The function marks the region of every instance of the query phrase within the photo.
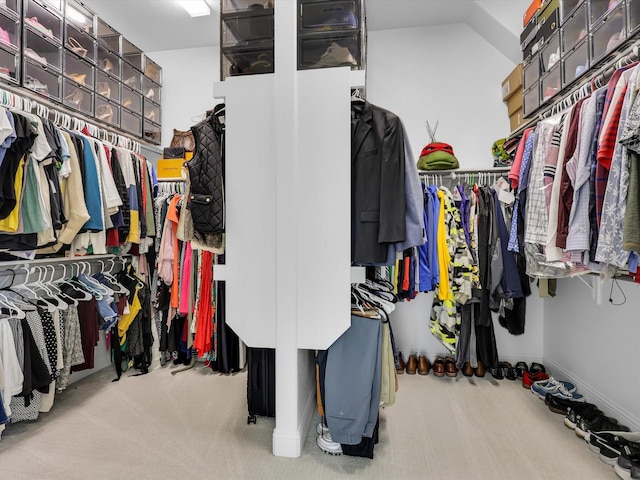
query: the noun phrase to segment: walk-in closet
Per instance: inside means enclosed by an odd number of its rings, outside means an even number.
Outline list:
[[[640,177],[640,0],[134,0],[0,0],[0,478],[72,479],[217,477],[238,479],[309,478],[640,479],[640,388],[632,371],[639,329]]]

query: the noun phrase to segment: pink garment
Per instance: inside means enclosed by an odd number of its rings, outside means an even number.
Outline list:
[[[513,164],[508,175],[508,178],[511,184],[512,189],[516,189],[519,185],[519,179],[521,166],[526,142],[528,137],[533,130],[533,128],[529,128],[524,131],[521,141],[519,142]]]
[[[191,242],[186,242],[185,253],[181,274],[180,294],[179,301],[179,312],[184,315],[189,314],[189,307],[191,276],[192,254]]]
[[[159,277],[163,280],[166,285],[170,286],[173,281],[174,245],[174,231],[172,227],[172,223],[169,219],[165,219],[159,252],[158,265],[158,271]]]

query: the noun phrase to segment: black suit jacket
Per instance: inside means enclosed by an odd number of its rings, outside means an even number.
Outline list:
[[[366,102],[353,102],[352,107],[352,237],[352,263],[357,264],[383,263],[387,260],[389,244],[405,240],[406,225],[404,137],[402,124],[395,114]]]

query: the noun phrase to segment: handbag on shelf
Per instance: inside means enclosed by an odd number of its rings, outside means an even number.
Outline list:
[[[195,148],[195,139],[191,131],[182,131],[175,129],[173,131],[173,136],[169,147],[183,147],[187,151],[193,152]]]

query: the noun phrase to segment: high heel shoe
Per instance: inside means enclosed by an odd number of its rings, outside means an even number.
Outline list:
[[[97,93],[104,96],[109,97],[111,96],[111,90],[108,82],[97,82],[96,89]]]
[[[112,62],[108,59],[102,59],[99,64],[101,69],[106,72],[109,72],[113,70],[113,66]]]
[[[75,38],[71,37],[70,36],[67,40],[66,47],[78,55],[84,58],[86,57],[87,51]]]
[[[155,93],[154,89],[151,88],[146,92],[145,97],[151,100],[153,100],[155,95]]]
[[[79,108],[81,103],[83,99],[83,95],[81,91],[78,89],[73,88],[70,94],[65,96],[65,101],[70,104],[76,107],[77,108]]]
[[[108,123],[112,123],[114,111],[110,105],[102,104],[98,106],[96,114],[96,118],[104,121]]]
[[[84,85],[87,74],[70,73],[67,75],[72,79],[78,83]]]
[[[151,111],[144,117],[148,119],[148,120],[153,121],[155,120],[155,116],[156,112],[155,111]]]

